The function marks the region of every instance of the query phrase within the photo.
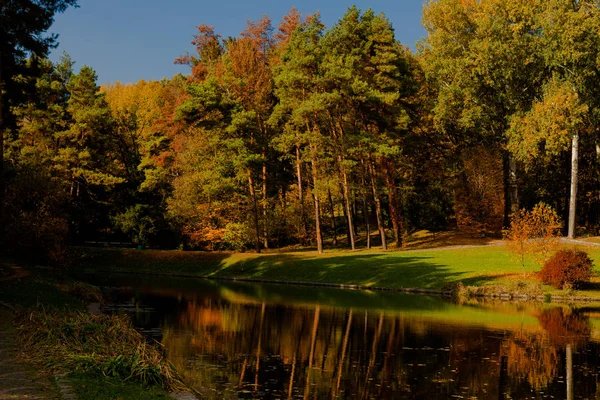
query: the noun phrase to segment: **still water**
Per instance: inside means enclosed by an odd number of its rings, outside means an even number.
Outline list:
[[[497,303],[466,303],[459,305],[434,297],[383,292],[373,292],[187,279],[155,278],[115,275],[110,277],[88,277],[90,281],[103,287],[109,300],[103,312],[129,314],[138,329],[162,343],[170,360],[191,384],[208,399],[338,399],[600,399],[600,307],[571,308],[563,306]]]

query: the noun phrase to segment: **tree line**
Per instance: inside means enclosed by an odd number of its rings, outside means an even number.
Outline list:
[[[1,17],[16,39],[2,47],[0,56],[13,64],[0,63],[2,155],[2,223],[5,248],[40,249],[60,256],[65,244],[90,240],[124,240],[146,245],[217,250],[263,249],[295,245],[348,247],[401,246],[408,232],[423,228],[435,231],[452,228],[492,235],[508,225],[511,214],[542,201],[557,210],[566,223],[564,232],[573,237],[580,228],[596,234],[600,217],[600,191],[598,176],[598,101],[600,38],[600,3],[596,1],[437,0],[424,4],[423,22],[427,32],[414,53],[395,38],[394,29],[384,14],[352,7],[333,25],[326,28],[318,14],[302,15],[292,8],[275,29],[268,17],[249,22],[239,36],[223,38],[209,25],[200,25],[192,42],[196,50],[174,61],[190,67],[190,73],[162,80],[99,86],[94,70],[86,65],[77,72],[68,54],[54,64],[45,57],[54,37],[39,49],[29,45],[25,33],[6,5]],[[44,15],[48,18],[75,2],[57,1]],[[48,29],[49,22],[37,27],[37,34]]]

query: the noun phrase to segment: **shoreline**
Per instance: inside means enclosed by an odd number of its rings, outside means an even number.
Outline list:
[[[481,298],[505,301],[516,301],[553,303],[570,304],[579,302],[586,303],[600,302],[600,297],[588,296],[572,296],[551,294],[533,295],[520,293],[516,292],[512,293],[475,293],[469,296],[463,297],[457,296],[456,290],[445,290],[414,288],[397,288],[374,286],[366,286],[360,285],[299,281],[288,281],[246,278],[226,277],[199,275],[176,273],[167,273],[147,272],[120,270],[93,270],[88,268],[83,271],[84,274],[110,274],[141,275],[162,276],[176,278],[186,278],[236,282],[282,285],[287,285],[330,288],[354,291],[378,291],[393,292],[409,294],[419,294],[434,295],[450,299],[463,298],[463,299],[476,298]],[[493,290],[494,286],[483,287],[479,286],[472,286],[467,288],[478,291],[480,289]]]

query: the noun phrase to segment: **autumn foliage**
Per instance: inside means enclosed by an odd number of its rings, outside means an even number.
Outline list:
[[[509,251],[517,257],[521,264],[524,271],[526,258],[530,256],[539,263],[543,263],[555,249],[558,244],[558,240],[561,226],[559,217],[555,211],[549,206],[543,203],[539,203],[531,211],[523,210],[513,214],[509,229],[505,233],[505,237]]]
[[[498,233],[502,228],[504,213],[504,195],[502,165],[502,158],[500,152],[487,149],[482,146],[463,151],[462,158],[463,171],[458,180],[456,191],[456,218],[458,228],[462,231],[476,233]]]
[[[545,263],[539,275],[543,283],[551,285],[559,289],[570,288],[579,288],[581,285],[590,281],[592,275],[593,263],[586,252],[568,249],[570,250],[560,250],[550,259]]]

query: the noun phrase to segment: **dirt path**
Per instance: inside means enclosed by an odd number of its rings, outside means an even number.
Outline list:
[[[18,352],[15,345],[17,336],[17,332],[12,322],[14,317],[13,313],[0,304],[0,400],[29,399],[62,399],[57,390],[50,382],[48,378],[39,377],[33,369],[20,362],[17,358]]]

